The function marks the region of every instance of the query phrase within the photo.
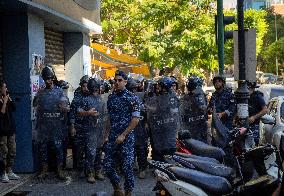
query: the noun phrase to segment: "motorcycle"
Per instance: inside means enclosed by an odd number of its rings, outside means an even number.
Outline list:
[[[275,190],[279,182],[279,179],[267,174],[261,176],[255,179],[245,182],[242,180],[238,181],[234,181],[233,169],[226,166],[213,159],[209,160],[202,157],[200,159],[191,157],[187,158],[187,154],[180,156],[182,154],[177,154],[170,157],[168,157],[167,163],[161,162],[150,161],[150,164],[156,168],[155,172],[157,179],[157,183],[155,189],[157,195],[230,195],[269,195]],[[263,146],[248,152],[243,156],[248,157],[256,157],[272,153],[275,149],[270,146]]]
[[[256,148],[248,149],[247,142],[243,142],[243,146],[241,144],[249,133],[243,134],[247,131],[241,128],[236,128],[232,131],[226,130],[229,135],[224,134],[224,131],[217,133],[220,139],[227,140],[232,149],[234,149],[234,154],[238,165],[237,169],[239,173],[239,179],[236,180],[232,169],[222,164],[222,159],[218,158],[220,155],[213,157],[198,156],[194,153],[201,155],[203,151],[199,149],[200,143],[193,140],[186,142],[191,139],[181,139],[183,145],[191,154],[182,153],[178,152],[174,155],[166,159],[168,163],[150,161],[150,165],[156,168],[155,173],[157,179],[157,183],[154,189],[156,191],[156,195],[251,195],[255,194],[260,195],[268,195],[272,193],[278,185],[281,174],[279,169],[282,165],[280,153],[276,148],[270,145],[262,146]],[[252,178],[243,178],[243,168],[248,161],[252,161],[258,177]],[[207,144],[203,144],[205,150],[205,154],[210,156],[210,153],[206,153],[209,148]],[[194,144],[199,143],[195,146],[189,146],[193,143]],[[220,144],[224,144],[223,140]],[[282,150],[284,153],[284,146]]]

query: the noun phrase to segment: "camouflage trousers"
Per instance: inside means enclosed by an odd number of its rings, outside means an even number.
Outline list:
[[[110,139],[108,143],[106,144],[105,149],[105,154],[104,165],[105,171],[110,181],[113,186],[116,186],[120,184],[120,179],[118,173],[117,175],[116,167],[118,163],[116,158],[118,154],[120,158],[119,162],[122,164],[122,168],[123,174],[125,178],[124,189],[128,191],[132,191],[134,187],[134,175],[133,171],[134,155],[134,136],[133,134],[129,134],[122,144],[118,145],[115,144],[115,139]]]
[[[2,160],[4,165],[4,167],[11,167],[13,166],[16,154],[16,148],[15,135],[11,135],[13,136],[0,136],[0,160]]]

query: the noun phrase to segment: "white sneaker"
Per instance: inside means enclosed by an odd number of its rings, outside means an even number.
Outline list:
[[[14,171],[10,171],[8,174],[8,178],[11,180],[18,180],[21,178],[19,176],[14,173],[12,172]]]
[[[9,183],[9,179],[7,173],[6,172],[2,174],[1,177],[1,182],[4,183]]]

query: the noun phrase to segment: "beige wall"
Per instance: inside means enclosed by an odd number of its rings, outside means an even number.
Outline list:
[[[97,9],[94,11],[87,10],[80,6],[72,0],[31,0],[36,3],[42,4],[48,7],[73,19],[83,23],[87,20],[91,21],[99,25],[100,25],[100,9]],[[94,4],[95,2],[95,0],[94,0]]]
[[[282,5],[275,5],[277,4],[271,6],[275,7],[274,8],[274,12],[283,16],[284,16],[284,4]]]

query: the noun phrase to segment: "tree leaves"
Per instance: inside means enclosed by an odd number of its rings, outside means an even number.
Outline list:
[[[216,13],[216,6],[214,6],[214,0],[192,0],[188,1],[184,0],[110,0],[106,1],[102,1],[102,22],[103,32],[102,39],[108,43],[115,44],[123,44],[123,50],[129,54],[138,56],[142,60],[156,67],[162,67],[166,66],[173,67],[178,67],[185,74],[198,70],[214,71],[218,68],[217,55],[217,47],[215,42],[214,17]],[[245,28],[256,28],[257,32],[257,56],[261,53],[264,37],[266,35],[268,26],[266,19],[267,15],[267,11],[245,10]],[[225,64],[233,64],[233,41],[227,41],[225,45]],[[226,26],[226,30],[237,30],[237,23]],[[225,15],[236,15],[236,12],[226,12]]]
[[[135,0],[131,1],[123,0],[102,1],[102,25],[104,34],[101,38],[106,42],[114,44],[123,44],[123,49],[130,54],[138,55],[140,59],[157,67],[169,66],[170,67],[178,67],[185,72],[189,72],[193,68],[201,68],[212,71],[216,69],[216,50],[214,30],[214,15],[216,11],[214,7],[210,6],[213,1],[205,0],[194,1],[174,0]]]

